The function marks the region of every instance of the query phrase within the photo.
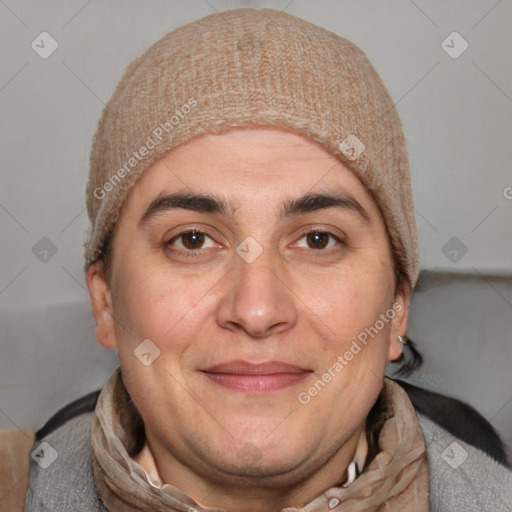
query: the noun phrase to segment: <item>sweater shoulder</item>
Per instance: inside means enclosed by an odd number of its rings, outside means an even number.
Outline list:
[[[34,446],[30,463],[29,485],[26,496],[25,512],[41,512],[51,510],[55,512],[61,512],[72,510],[76,512],[107,512],[102,504],[96,489],[92,468],[91,437],[91,429],[94,412],[88,412],[71,419],[48,435],[39,440]]]
[[[484,510],[493,510],[493,512],[507,512],[512,510],[512,471],[499,463],[477,448],[456,437],[424,415],[417,413],[418,418],[426,444],[430,476],[430,499],[432,512],[447,512],[455,510],[463,510],[467,512],[480,512]]]
[[[426,444],[430,476],[431,512],[447,512],[457,510],[468,512],[478,512],[488,510],[508,512],[512,510],[512,472],[479,449],[467,443],[424,415],[416,411]],[[25,506],[25,512],[62,512],[72,510],[78,512],[107,512],[97,492],[92,469],[91,428],[94,412],[87,412],[72,418],[35,443],[30,463],[30,477]]]

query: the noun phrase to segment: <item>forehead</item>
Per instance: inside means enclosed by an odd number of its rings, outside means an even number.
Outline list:
[[[255,203],[266,204],[279,201],[283,198],[310,192],[321,192],[336,191],[354,196],[370,210],[377,209],[373,199],[359,179],[336,158],[315,142],[292,133],[278,129],[238,129],[216,135],[202,135],[170,151],[143,174],[130,193],[132,201],[146,202],[160,195],[178,190],[206,194],[214,192],[232,199],[231,203],[239,207]]]

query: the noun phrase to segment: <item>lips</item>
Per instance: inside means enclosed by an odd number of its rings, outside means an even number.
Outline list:
[[[301,373],[309,371],[296,365],[276,361],[266,362],[257,364],[239,360],[218,364],[208,368],[203,371],[210,373],[248,374],[253,375],[266,375],[280,373]]]
[[[215,383],[227,388],[241,391],[257,393],[264,393],[279,390],[293,385],[305,379],[312,372],[296,365],[278,361],[274,361],[256,364],[245,361],[231,361],[212,366],[201,371],[211,380]]]

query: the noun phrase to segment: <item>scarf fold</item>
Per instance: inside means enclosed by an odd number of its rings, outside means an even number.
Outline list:
[[[330,488],[301,508],[284,508],[280,512],[323,512],[331,510],[338,512],[382,512],[401,511],[429,512],[429,472],[424,438],[413,407],[406,394],[400,386],[388,378],[384,378],[383,387],[376,402],[366,420],[366,434],[370,443],[366,464],[360,475],[347,486],[338,486]],[[100,497],[109,512],[226,512],[215,508],[202,508],[188,495],[171,484],[166,483],[160,488],[151,485],[145,472],[132,458],[144,445],[143,425],[123,383],[119,368],[105,385],[98,399],[92,426],[91,439],[94,479]]]

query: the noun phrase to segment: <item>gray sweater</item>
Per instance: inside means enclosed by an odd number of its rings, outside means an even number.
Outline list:
[[[425,439],[430,469],[431,512],[512,512],[512,472],[496,462],[481,451],[456,438],[421,414],[417,414]],[[96,491],[93,475],[90,442],[90,432],[93,413],[87,413],[71,420],[40,442],[47,442],[59,455],[54,462],[44,469],[31,459],[30,482],[26,497],[26,512],[106,512]]]

